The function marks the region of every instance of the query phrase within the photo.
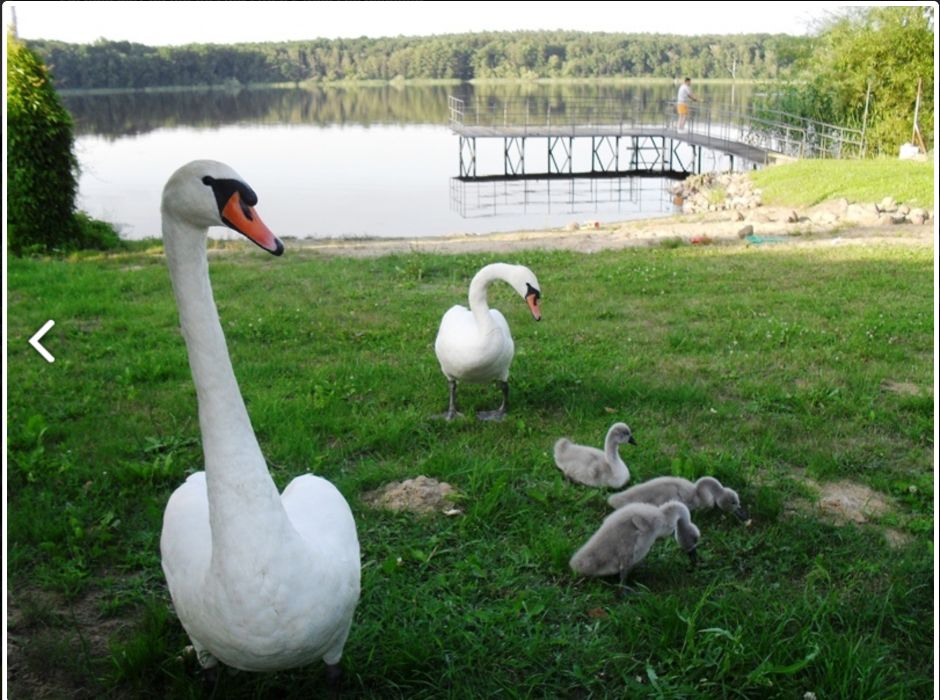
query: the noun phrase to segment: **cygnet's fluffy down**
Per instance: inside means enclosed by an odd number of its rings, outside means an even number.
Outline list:
[[[554,456],[556,465],[571,480],[585,485],[615,488],[621,488],[630,480],[630,472],[619,454],[619,445],[623,443],[637,445],[630,429],[625,423],[616,423],[608,430],[603,451],[593,447],[575,444],[566,438],[559,439],[554,445]]]
[[[694,564],[696,560],[696,549],[700,536],[699,530],[692,522],[688,508],[680,502],[672,501],[661,506],[637,503],[623,507],[608,516],[598,530],[571,558],[570,565],[574,571],[586,576],[598,576],[619,575],[622,582],[633,567],[643,560],[656,540],[674,533],[679,546],[688,554]]]
[[[664,476],[652,479],[610,496],[607,501],[611,507],[620,508],[630,504],[641,503],[660,505],[672,500],[681,501],[692,511],[717,506],[723,511],[731,513],[744,522],[748,519],[747,513],[741,506],[738,495],[734,490],[725,487],[714,477],[702,477],[694,483],[681,477]]]

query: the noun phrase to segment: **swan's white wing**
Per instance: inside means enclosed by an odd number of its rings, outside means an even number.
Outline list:
[[[360,549],[354,519],[348,504],[340,492],[328,480],[308,474],[295,478],[282,493],[282,502],[292,525],[311,549],[320,553],[319,561],[329,563],[328,567],[312,572],[303,587],[314,594],[309,601],[311,614],[323,624],[317,636],[326,639],[321,649],[325,663],[337,663],[348,635],[360,593]],[[302,589],[298,589],[298,595],[303,595]]]
[[[210,562],[212,549],[205,472],[197,472],[188,477],[186,481],[172,493],[165,510],[160,543],[162,564],[171,593],[176,600],[176,592],[182,586],[202,584]]]
[[[435,350],[443,372],[448,378],[474,382],[485,382],[497,379],[506,380],[514,351],[514,346],[507,322],[499,310],[489,309],[495,325],[491,332],[484,334],[480,332],[472,312],[468,309],[459,305],[451,308],[443,316],[435,344]]]
[[[328,545],[340,551],[351,561],[359,562],[359,546],[354,519],[348,504],[345,499],[332,483],[322,478],[308,474],[296,478],[290,482],[283,492],[281,499],[290,521],[299,534],[313,547]]]
[[[212,546],[205,472],[197,472],[188,477],[186,481],[173,492],[165,509],[160,542],[161,563],[176,613],[191,639],[199,655],[200,663],[207,666],[215,663],[207,653],[201,638],[199,620],[202,613],[202,601],[206,591],[208,570],[211,560]]]

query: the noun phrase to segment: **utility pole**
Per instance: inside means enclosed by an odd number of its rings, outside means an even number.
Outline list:
[[[926,153],[927,150],[920,132],[918,123],[918,119],[922,95],[922,78],[918,78],[918,82],[917,95],[914,113],[912,139],[912,143],[916,143],[920,148],[922,152]]]
[[[862,156],[864,157],[866,151],[865,138],[869,108],[872,84],[872,80],[868,79],[867,87],[861,134],[861,142]]]
[[[736,69],[737,59],[737,52],[735,49],[732,59],[732,64],[729,70],[732,78],[731,105],[733,107],[735,100]]]

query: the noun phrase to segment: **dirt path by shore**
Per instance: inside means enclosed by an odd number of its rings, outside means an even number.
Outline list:
[[[478,252],[509,252],[523,250],[567,250],[590,253],[623,248],[661,245],[665,242],[706,245],[712,244],[759,245],[786,243],[792,245],[874,244],[887,242],[916,245],[932,245],[936,239],[933,217],[928,223],[862,226],[844,222],[816,223],[801,210],[761,207],[739,222],[727,211],[586,226],[504,233],[415,238],[373,239],[299,240],[287,242],[288,247],[330,255],[366,257],[415,252],[452,254]],[[742,234],[749,226],[751,234]],[[799,219],[788,223],[787,217]]]

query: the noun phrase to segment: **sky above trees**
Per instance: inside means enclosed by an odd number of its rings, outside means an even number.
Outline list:
[[[845,5],[829,2],[743,3],[711,2],[672,2],[618,3],[563,0],[540,2],[537,7],[527,2],[267,2],[262,5],[249,2],[226,2],[224,12],[216,2],[31,2],[23,0],[3,5],[5,23],[15,7],[20,37],[86,43],[102,38],[132,41],[156,46],[192,43],[228,43],[348,37],[411,36],[487,31],[556,30],[684,34],[785,33],[799,35],[811,33],[816,23]]]

